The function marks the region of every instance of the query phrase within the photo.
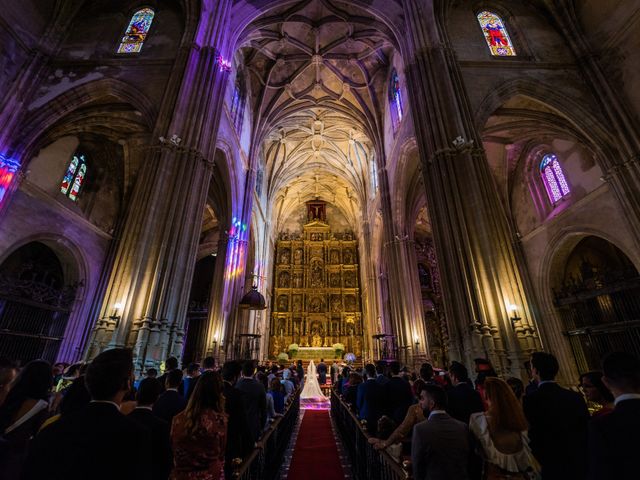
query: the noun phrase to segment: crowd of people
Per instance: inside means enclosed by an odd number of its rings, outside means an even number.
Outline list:
[[[130,349],[110,349],[86,364],[62,365],[34,359],[19,370],[7,359],[0,359],[0,478],[9,480],[30,479],[215,479],[232,477],[234,459],[247,457],[259,444],[261,436],[275,418],[282,415],[305,377],[301,362],[288,366],[230,361],[219,367],[211,357],[179,369],[177,358],[167,358],[162,375],[150,368],[142,378],[134,380],[133,357]],[[396,459],[411,458],[414,479],[583,479],[596,480],[637,478],[634,455],[640,448],[640,361],[629,353],[613,353],[603,359],[601,372],[587,372],[579,377],[579,390],[563,388],[554,381],[559,369],[557,359],[549,353],[535,352],[526,366],[531,378],[526,385],[518,378],[501,379],[486,359],[476,359],[475,382],[464,365],[454,361],[445,372],[426,363],[415,373],[395,362],[367,364],[362,370],[330,364],[331,387],[352,407],[367,429],[372,447],[387,452]]]
[[[213,357],[179,370],[177,358],[167,358],[162,376],[151,367],[141,379],[134,379],[132,350],[117,348],[105,351],[87,364],[51,365],[43,360],[33,360],[19,370],[8,359],[0,359],[0,477],[4,480],[134,479],[163,480],[209,479],[232,478],[234,459],[247,457],[259,443],[262,435],[275,419],[284,413],[303,377],[301,364],[285,368],[277,365],[259,365],[254,361],[228,361],[218,368]]]
[[[411,373],[397,362],[368,364],[360,371],[344,368],[334,387],[365,426],[373,448],[387,452],[399,462],[405,457],[411,459],[413,478],[417,480],[514,479],[563,479],[618,480],[639,478],[633,453],[640,451],[640,361],[629,353],[615,352],[602,359],[602,371],[588,372],[580,376],[578,390],[564,388],[554,381],[560,368],[557,359],[550,353],[534,352],[526,366],[530,377],[527,385],[517,378],[500,379],[487,359],[476,359],[476,380],[472,382],[466,366],[454,361],[446,371],[437,371],[428,363],[423,364],[419,372]]]

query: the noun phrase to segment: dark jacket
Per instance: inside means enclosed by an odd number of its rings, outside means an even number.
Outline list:
[[[228,415],[227,440],[225,455],[225,460],[229,467],[231,461],[235,458],[244,458],[253,448],[255,442],[252,439],[252,433],[249,427],[247,416],[246,395],[225,380],[223,393],[225,398],[225,411]]]
[[[399,426],[403,421],[409,407],[414,403],[414,399],[410,384],[402,378],[394,376],[387,382],[383,385],[382,390],[385,408],[384,407],[385,414],[392,418]]]
[[[468,383],[461,383],[447,390],[448,402],[447,412],[454,418],[467,424],[472,413],[483,412],[484,406],[480,394]]]
[[[258,439],[266,422],[267,411],[266,410],[266,392],[264,386],[258,381],[252,378],[241,377],[237,383],[236,388],[245,393],[246,410],[249,428],[251,435],[251,440],[254,441]]]
[[[93,480],[112,480],[116,478],[126,480],[152,480],[152,471],[148,464],[151,457],[151,432],[134,420],[121,414],[115,406],[107,403],[91,403],[86,407],[79,411],[68,414],[45,428],[37,435],[31,445],[23,474],[24,480],[85,480],[89,477]],[[58,447],[63,447],[68,454],[61,455]]]
[[[640,451],[640,399],[629,399],[618,402],[613,412],[590,420],[588,437],[589,449],[589,480],[620,480],[635,479],[640,476],[637,462],[637,458]]]
[[[357,396],[357,401],[358,417],[367,421],[367,429],[371,434],[375,434],[377,430],[377,424],[378,420],[383,414],[384,403],[383,396],[383,387],[373,379],[369,379],[358,385]]]
[[[579,480],[585,478],[586,473],[587,425],[589,414],[583,398],[580,394],[563,388],[554,382],[541,384],[536,391],[524,397],[523,402],[524,412],[530,424],[529,435],[531,448],[534,455],[540,463],[542,468],[542,476],[545,480],[562,479],[572,479]]]
[[[469,479],[468,468],[470,449],[468,428],[464,423],[454,419],[447,414],[433,414],[426,420],[415,425],[413,430],[412,443],[412,454],[413,476],[414,480],[465,480]]]
[[[159,396],[153,407],[153,413],[158,417],[166,421],[170,426],[174,416],[182,411],[186,406],[186,399],[175,390],[167,390]]]
[[[150,409],[144,408],[135,408],[128,416],[148,429],[152,435],[151,445],[152,461],[151,467],[153,480],[165,480],[169,477],[173,464],[172,450],[170,436],[170,425],[165,421],[154,415]]]

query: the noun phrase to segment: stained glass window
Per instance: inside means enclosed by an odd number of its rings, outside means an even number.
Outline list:
[[[394,132],[396,131],[403,117],[403,103],[399,77],[395,69],[394,69],[391,75],[389,90],[389,99],[392,122]]]
[[[81,189],[85,180],[87,168],[85,156],[81,154],[75,154],[71,161],[61,184],[60,191],[70,199],[76,202]]]
[[[516,53],[504,23],[498,15],[488,11],[483,11],[476,16],[484,34],[488,46],[493,56],[516,56]]]
[[[147,35],[155,14],[154,10],[150,8],[144,8],[134,13],[130,21],[124,36],[123,36],[117,52],[127,54],[140,52]]]
[[[231,105],[231,115],[234,125],[238,131],[241,129],[242,125],[245,102],[246,95],[243,86],[243,80],[239,75],[235,82],[233,93]]]
[[[561,199],[570,193],[570,190],[561,166],[555,154],[548,154],[544,156],[540,165],[540,170],[543,181],[546,187],[549,198],[552,204],[556,203]]]

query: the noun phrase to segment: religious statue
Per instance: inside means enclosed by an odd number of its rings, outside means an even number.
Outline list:
[[[288,300],[287,296],[283,295],[281,295],[278,300],[278,311],[287,311],[288,309]]]
[[[302,288],[303,278],[301,273],[294,273],[293,282],[293,287],[296,288]]]
[[[355,297],[352,295],[347,295],[345,298],[345,310],[348,311],[355,311],[356,309],[356,304]]]
[[[309,305],[310,307],[310,311],[314,313],[318,313],[321,311],[322,307],[320,298],[316,297],[315,297],[313,298],[312,298]]]
[[[330,287],[333,288],[339,288],[340,286],[340,274],[338,273],[331,273],[330,276]]]
[[[285,271],[284,271],[280,273],[279,277],[279,281],[278,283],[279,287],[284,288],[289,288],[290,282],[290,276],[289,272]]]
[[[316,262],[312,268],[311,285],[313,287],[321,287],[323,286],[322,275],[322,268],[320,264]]]
[[[300,312],[301,310],[301,299],[299,295],[295,295],[293,299],[293,311],[296,312]]]
[[[283,264],[289,264],[290,256],[290,251],[287,249],[286,249],[282,251],[280,259],[280,263]]]
[[[330,259],[330,263],[335,264],[339,264],[340,262],[339,256],[339,252],[336,250],[331,250]]]
[[[331,311],[335,313],[336,313],[340,312],[341,308],[341,304],[340,297],[336,295],[333,295],[331,301]]]
[[[345,288],[354,288],[355,286],[355,273],[352,271],[346,271],[344,275],[344,282]]]
[[[294,255],[294,263],[297,264],[301,264],[302,262],[303,253],[302,249],[296,249]]]
[[[316,333],[312,338],[312,346],[315,347],[322,347],[322,337]]]
[[[343,255],[345,265],[346,264],[352,264],[353,262],[353,251],[350,249],[345,249]]]

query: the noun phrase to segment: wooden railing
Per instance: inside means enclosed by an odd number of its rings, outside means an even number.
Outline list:
[[[284,415],[276,419],[263,434],[259,441],[257,446],[247,458],[234,460],[233,479],[244,480],[274,480],[279,478],[284,456],[298,419],[300,407],[299,397],[300,388],[292,396],[286,407]]]
[[[367,441],[370,437],[366,429],[366,424],[361,423],[349,404],[345,403],[342,397],[333,391],[331,395],[331,415],[339,432],[343,444],[350,461],[352,477],[356,480],[404,480],[411,479],[411,465],[408,460],[401,464],[393,458],[390,454],[383,450],[377,450]]]

